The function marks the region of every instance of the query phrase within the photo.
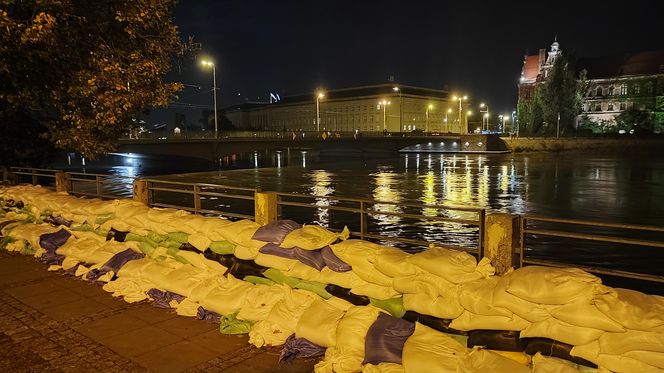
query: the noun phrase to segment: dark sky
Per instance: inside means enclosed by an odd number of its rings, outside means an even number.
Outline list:
[[[451,91],[469,94],[473,106],[486,101],[494,113],[510,111],[516,104],[516,87],[525,51],[536,53],[539,48],[548,48],[557,34],[562,51],[582,57],[612,54],[631,51],[664,49],[664,35],[661,11],[656,1],[511,1],[493,1],[484,3],[473,1],[340,1],[180,0],[173,15],[183,37],[191,36],[202,45],[202,53],[216,60],[220,107],[258,98],[265,100],[269,92],[287,95],[313,91],[317,87],[338,88],[386,82],[389,76],[394,76],[397,82],[434,88],[448,86]],[[172,78],[201,88],[187,87],[180,97],[179,102],[211,106],[211,74],[192,61],[183,65],[181,74],[173,74]]]

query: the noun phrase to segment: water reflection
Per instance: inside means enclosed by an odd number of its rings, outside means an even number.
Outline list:
[[[372,175],[375,186],[371,197],[376,201],[392,202],[390,203],[376,203],[372,208],[380,213],[372,216],[380,230],[394,236],[398,236],[402,231],[399,224],[402,220],[400,216],[388,215],[391,214],[399,214],[403,213],[403,209],[398,204],[403,200],[402,192],[399,188],[399,179],[397,174],[392,171],[382,170]],[[388,214],[380,214],[381,212]]]
[[[334,174],[324,170],[313,170],[310,174],[310,187],[309,191],[313,196],[324,197],[332,195],[335,190],[332,184]],[[329,209],[324,207],[331,205],[328,198],[315,198],[315,206],[321,206],[314,211],[314,223],[325,226],[329,226]]]

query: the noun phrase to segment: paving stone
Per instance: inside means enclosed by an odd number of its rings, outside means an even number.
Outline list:
[[[114,351],[126,357],[134,357],[174,343],[182,340],[182,337],[169,333],[160,328],[149,325],[142,328],[108,338],[102,343]]]
[[[217,329],[217,325],[199,320],[195,318],[179,316],[153,324],[155,326],[174,334],[185,338],[194,336]]]
[[[204,333],[189,337],[186,339],[192,342],[219,354],[222,355],[228,354],[247,346],[248,344],[248,335],[225,335],[220,333],[215,326],[215,329]]]
[[[17,298],[27,305],[33,308],[41,311],[48,308],[84,299],[82,296],[67,289],[63,289],[43,294],[22,298]]]
[[[165,373],[178,372],[197,365],[212,359],[216,357],[216,354],[189,341],[182,341],[157,349],[133,358],[133,360],[152,371]]]
[[[25,298],[60,290],[64,289],[57,283],[47,279],[28,285],[20,286],[5,290],[7,291],[5,292],[16,298]]]
[[[104,311],[110,309],[105,305],[90,299],[82,299],[84,300],[75,301],[44,309],[43,312],[48,316],[56,320],[62,321],[79,318],[88,315]]]
[[[98,341],[103,341],[110,337],[129,332],[142,328],[149,325],[144,321],[125,313],[121,313],[87,323],[77,328],[80,333]]]
[[[172,310],[168,309],[157,308],[145,303],[134,305],[129,309],[124,312],[125,313],[140,319],[150,324],[155,324],[167,320],[175,318],[177,315]]]

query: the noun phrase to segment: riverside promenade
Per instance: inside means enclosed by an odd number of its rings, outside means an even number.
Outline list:
[[[293,364],[279,365],[278,360],[281,348],[256,348],[249,344],[247,335],[223,335],[218,330],[218,325],[192,318],[179,316],[169,309],[155,308],[148,302],[128,303],[114,297],[93,282],[86,282],[63,272],[47,272],[47,266],[30,257],[0,251],[0,371],[5,372],[245,372],[290,372],[297,373],[312,372],[316,360],[296,360]]]

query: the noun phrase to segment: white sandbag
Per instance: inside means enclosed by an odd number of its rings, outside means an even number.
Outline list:
[[[595,294],[603,293],[606,288],[601,285],[601,281],[598,277],[576,268],[559,268],[536,266],[527,266],[511,272],[509,284],[506,291],[522,299],[539,304],[556,304],[560,305],[582,300],[590,301]]]
[[[468,311],[464,311],[460,316],[452,320],[449,326],[454,329],[465,331],[476,330],[499,330],[520,331],[527,328],[530,324],[529,322],[514,314],[510,317],[500,316],[490,316],[474,314]]]
[[[458,364],[466,357],[468,349],[449,336],[434,330],[419,323],[416,323],[415,331],[405,342],[402,353],[402,363],[405,373],[456,373]]]
[[[609,317],[598,309],[595,304],[590,302],[582,301],[563,305],[558,308],[551,310],[551,314],[554,318],[573,325],[603,330],[613,332],[621,332],[626,331],[624,327]]]
[[[552,357],[545,357],[539,352],[534,355],[532,359],[533,373],[579,373],[580,371],[575,367],[577,365],[565,360]]]
[[[549,338],[572,345],[582,345],[587,344],[599,338],[607,332],[599,329],[589,328],[572,325],[558,320],[554,318],[550,318],[544,321],[533,323],[521,331],[520,338],[536,337]]]
[[[404,294],[403,299],[404,309],[445,319],[453,319],[458,317],[462,314],[464,310],[458,302],[458,298],[448,297],[432,297],[424,293],[419,294]]]
[[[458,365],[457,373],[501,372],[508,373],[529,373],[532,371],[529,368],[510,359],[484,349],[473,349]]]
[[[424,251],[413,255],[408,258],[407,261],[430,273],[443,278],[452,283],[461,283],[476,280],[486,276],[481,273],[476,271],[477,261],[474,257],[466,252],[436,247],[431,247]]]
[[[615,293],[595,296],[594,303],[600,311],[626,328],[644,331],[654,331],[664,333],[664,297],[652,295],[648,295],[637,291],[617,288],[619,289],[614,289]]]
[[[336,308],[322,300],[316,300],[303,313],[296,326],[296,336],[299,338],[304,338],[320,346],[327,347],[331,347],[336,344],[337,326],[345,312]]]

